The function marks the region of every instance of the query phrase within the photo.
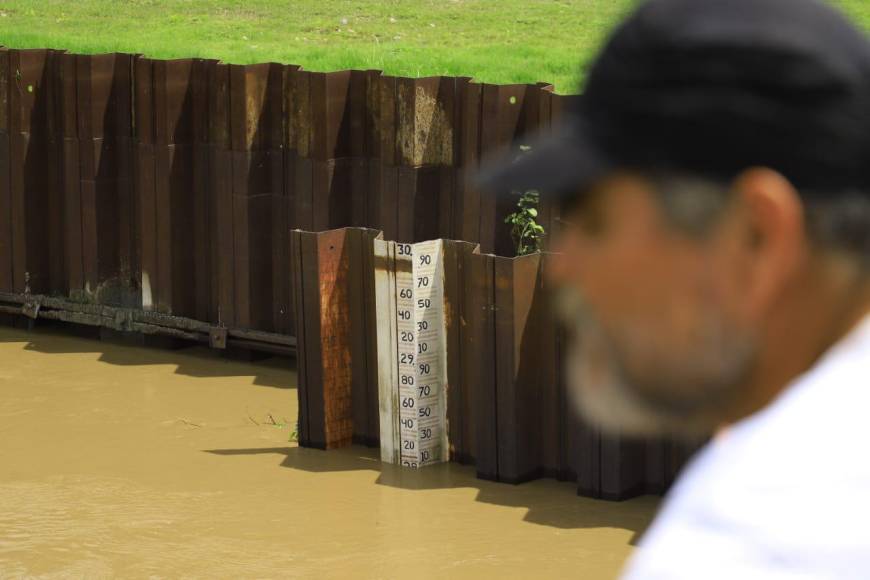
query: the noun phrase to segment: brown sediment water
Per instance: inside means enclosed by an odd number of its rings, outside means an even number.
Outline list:
[[[376,451],[357,447],[329,452],[297,448],[289,439],[297,408],[293,360],[275,359],[259,364],[232,362],[202,348],[169,351],[124,346],[40,331],[28,332],[0,326],[0,578],[30,577],[375,578],[614,578],[656,509],[657,499],[645,497],[619,504],[577,498],[575,485],[544,480],[513,486],[476,480],[473,468],[449,464],[413,471],[380,464]]]

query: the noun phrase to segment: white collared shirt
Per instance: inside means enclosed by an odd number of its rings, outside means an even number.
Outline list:
[[[670,493],[662,509],[627,568],[624,577],[630,580],[667,579],[870,579],[870,316],[824,355],[812,369],[797,379],[768,407],[733,426],[724,436],[713,441],[692,461]]]

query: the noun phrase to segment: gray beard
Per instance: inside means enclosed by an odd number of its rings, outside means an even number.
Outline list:
[[[618,340],[608,335],[590,312],[582,306],[576,294],[559,297],[563,318],[570,336],[566,354],[566,371],[570,394],[575,406],[586,420],[606,431],[635,436],[651,436],[670,435],[680,438],[693,439],[710,434],[723,423],[725,409],[739,397],[753,367],[757,352],[756,341],[727,332],[722,321],[711,317],[690,352],[680,353],[666,352],[654,353],[662,348],[662,341],[657,341],[653,333],[645,332],[638,327],[622,329]],[[631,372],[628,359],[634,353],[657,354],[655,369],[644,372]]]

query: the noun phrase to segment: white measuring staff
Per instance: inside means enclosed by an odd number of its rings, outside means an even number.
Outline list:
[[[440,240],[413,244],[403,244],[375,240],[375,259],[376,308],[378,321],[378,341],[381,450],[382,460],[415,468],[447,459],[448,451],[446,423],[446,372],[444,308],[443,301],[443,244]]]

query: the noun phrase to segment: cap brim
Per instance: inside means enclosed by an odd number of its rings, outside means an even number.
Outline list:
[[[520,152],[509,155],[502,155],[485,160],[475,177],[475,184],[482,189],[493,194],[501,194],[517,191],[537,190],[546,197],[569,197],[588,187],[610,170],[611,165],[596,145],[583,130],[581,122],[562,123],[559,129],[537,134],[528,139]]]

